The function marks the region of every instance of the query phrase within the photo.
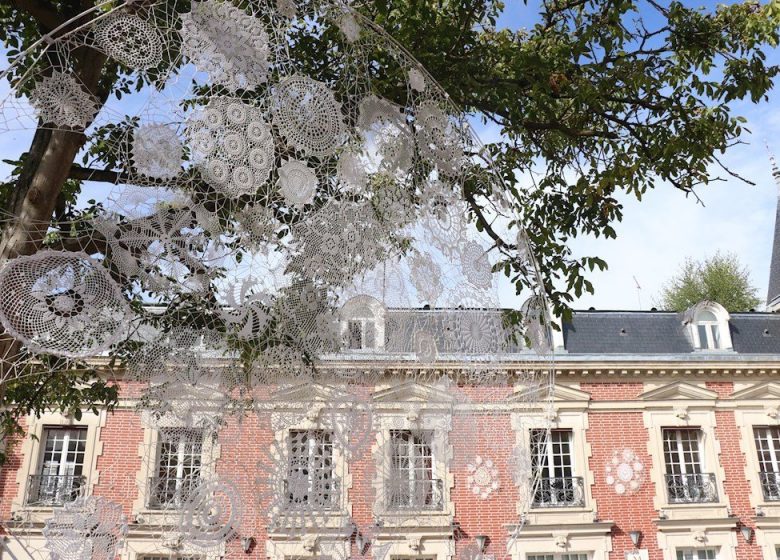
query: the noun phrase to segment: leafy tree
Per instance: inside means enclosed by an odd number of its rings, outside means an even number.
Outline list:
[[[738,257],[734,254],[725,254],[717,253],[711,258],[700,261],[688,258],[677,273],[663,288],[660,295],[660,306],[667,310],[683,311],[704,300],[717,302],[730,311],[747,311],[758,306],[760,300],[756,295],[758,290],[751,283],[748,270],[740,264]]]
[[[557,313],[567,313],[567,304],[584,291],[594,290],[586,271],[607,266],[598,256],[573,257],[567,243],[581,233],[615,238],[614,222],[622,220],[621,192],[641,198],[648,189],[667,183],[687,194],[713,179],[710,169],[721,166],[720,155],[742,135],[744,119],[732,113],[731,101],[762,101],[771,89],[779,67],[766,64],[765,49],[778,45],[780,6],[778,0],[763,4],[750,0],[709,9],[692,8],[676,0],[663,5],[653,0],[542,0],[537,23],[527,30],[498,29],[496,23],[505,6],[500,0],[372,0],[354,5],[362,14],[386,30],[420,60],[456,102],[469,113],[500,128],[502,139],[488,146],[498,172],[508,184],[513,213],[507,231],[492,228],[493,220],[480,203],[485,185],[465,184],[462,193],[479,228],[490,234],[502,258],[497,267],[522,289],[523,261],[516,255],[515,225],[523,224],[542,271],[542,280]],[[82,132],[39,128],[23,153],[6,155],[15,167],[11,179],[0,187],[0,201],[6,214],[16,218],[1,232],[0,260],[39,251],[49,230],[37,224],[50,222],[53,227],[82,212],[76,204],[84,180],[115,184],[125,178],[124,164],[101,147],[113,132],[108,128],[88,138]],[[0,38],[12,59],[43,37],[49,42],[81,21],[64,25],[93,5],[91,0],[0,0]],[[87,44],[71,51],[68,63],[80,81],[100,103],[155,83],[162,73],[133,74]],[[333,38],[328,30],[295,45],[294,54],[315,79],[327,80]],[[399,95],[393,75],[375,77],[383,95],[394,101]],[[61,395],[41,390],[36,407],[60,406]],[[0,335],[0,356],[15,356],[18,349],[8,335]],[[0,382],[0,409],[19,397]],[[7,77],[12,83],[34,63],[26,58]],[[175,65],[180,60],[174,44],[165,54],[164,64]],[[177,12],[189,11],[189,2],[169,0]],[[109,395],[88,393],[81,396],[89,403]],[[517,185],[517,176],[533,183],[529,187]],[[76,162],[76,157],[86,152],[91,160]]]

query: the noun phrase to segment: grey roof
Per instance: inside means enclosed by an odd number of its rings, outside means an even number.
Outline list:
[[[570,354],[633,354],[637,355],[668,354],[691,354],[695,351],[682,321],[682,314],[674,312],[610,311],[591,311],[573,311],[572,321],[563,325],[565,349]],[[730,330],[734,352],[741,354],[780,354],[780,314],[751,312],[747,313],[731,313],[730,318]]]

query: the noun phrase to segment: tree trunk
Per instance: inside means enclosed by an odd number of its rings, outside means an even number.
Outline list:
[[[73,162],[86,139],[82,131],[54,129],[39,126],[33,138],[27,159],[17,181],[7,209],[11,216],[2,233],[0,244],[0,263],[21,256],[32,255],[40,249],[50,224],[58,198],[67,179]],[[101,107],[107,98],[111,88],[100,91],[99,84],[106,58],[104,54],[87,47],[83,47],[73,53],[75,64],[75,73],[83,85],[98,100]],[[6,333],[0,331],[0,403],[4,392],[4,382],[13,372],[20,345]]]

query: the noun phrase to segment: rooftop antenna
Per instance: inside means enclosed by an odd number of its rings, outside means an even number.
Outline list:
[[[641,299],[641,286],[638,281],[635,275],[633,276],[632,276],[636,286],[637,291],[638,305],[639,310],[641,310],[642,306]]]
[[[772,171],[772,176],[775,182],[778,187],[778,193],[780,196],[780,168],[778,168],[778,165],[774,155],[769,146],[768,142],[765,139],[765,145],[768,153]]]

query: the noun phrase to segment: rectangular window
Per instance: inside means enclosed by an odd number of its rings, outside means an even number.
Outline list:
[[[75,500],[80,494],[85,481],[83,475],[86,446],[87,428],[64,428],[52,427],[45,429],[43,451],[39,473],[31,477],[28,493],[28,503],[32,504],[58,506]]]
[[[332,432],[317,430],[291,430],[289,434],[288,447],[288,469],[285,492],[287,505],[292,508],[301,506],[327,508],[338,506],[339,487],[338,482],[334,476]]]
[[[702,433],[699,428],[690,428],[678,429],[663,429],[663,442],[668,498],[670,503],[694,503],[717,502],[717,491],[715,483],[714,474],[703,472],[700,444]]]
[[[533,506],[538,507],[581,506],[585,503],[581,477],[575,477],[572,450],[573,430],[555,430],[535,429],[530,432],[531,444],[531,461],[534,490],[534,497]]]
[[[780,428],[776,427],[754,427],[754,436],[759,464],[759,473],[763,494],[765,499],[771,501],[776,501],[780,500]]]
[[[530,554],[526,556],[526,560],[588,560],[589,555],[586,553],[572,553],[560,554],[546,553],[544,554]]]
[[[434,479],[434,459],[432,451],[433,432],[414,430],[390,430],[390,461],[389,476],[386,482],[386,502],[389,509],[441,509],[443,505],[442,495],[443,485],[441,480]]]
[[[159,436],[157,468],[157,476],[152,478],[150,482],[150,507],[162,507],[177,506],[184,502],[200,480],[202,462],[203,430],[174,428],[161,430]]]
[[[375,323],[373,319],[362,318],[349,320],[347,324],[347,348],[353,350],[370,349],[375,348]]]
[[[676,554],[678,560],[717,560],[717,551],[712,548],[704,548],[702,549],[677,549]]]

